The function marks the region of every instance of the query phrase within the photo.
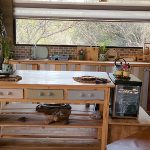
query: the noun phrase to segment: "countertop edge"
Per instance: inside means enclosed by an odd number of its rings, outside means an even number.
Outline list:
[[[23,59],[17,60],[12,60],[12,59],[8,62],[11,64],[76,64],[81,65],[79,64],[84,65],[93,65],[108,66],[114,66],[114,61],[95,61],[83,60],[85,61],[73,60],[64,61],[56,60],[54,61],[46,59],[36,60]],[[136,62],[126,62],[128,63],[132,66],[137,67],[150,67],[150,62],[140,62],[134,61]]]

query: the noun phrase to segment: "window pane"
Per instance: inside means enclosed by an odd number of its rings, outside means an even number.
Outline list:
[[[104,22],[82,21],[77,21],[57,20],[48,20],[22,19],[16,19],[16,43],[19,44],[29,44],[52,45],[84,45],[95,46],[99,43],[105,41],[108,43],[106,44],[110,46],[129,47],[142,47],[143,45],[144,40],[145,42],[149,42],[150,40],[150,24],[148,23],[123,22]]]

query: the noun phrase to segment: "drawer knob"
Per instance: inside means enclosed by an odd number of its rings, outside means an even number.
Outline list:
[[[85,97],[86,95],[83,93],[80,94],[81,97]]]
[[[12,95],[12,92],[8,92],[7,95]]]
[[[0,92],[0,95],[3,95],[3,92]]]
[[[53,96],[55,94],[51,92],[48,93],[49,96]]]
[[[40,91],[39,96],[44,96],[44,94],[45,93],[41,92]]]
[[[92,98],[90,97],[94,97],[94,94],[93,93],[89,93],[88,96],[88,97]]]

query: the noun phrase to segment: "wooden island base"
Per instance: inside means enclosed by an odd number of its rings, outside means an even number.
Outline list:
[[[55,123],[55,126],[45,125],[45,121],[46,117],[42,117],[45,115],[40,114],[35,111],[37,104],[25,103],[9,103],[2,108],[0,118],[1,128],[1,132],[0,149],[3,150],[62,150],[87,150],[87,146],[89,150],[99,150],[100,146],[100,141],[96,139],[97,137],[97,129],[92,128],[88,128],[88,123],[90,126],[93,122],[93,126],[100,121],[94,120],[89,116],[93,115],[93,104],[88,108],[85,107],[85,105],[71,105],[72,109],[72,113],[69,120],[70,120],[68,125],[73,127],[73,128],[67,128],[64,123]],[[142,108],[140,108],[140,113],[138,119],[109,119],[109,128],[108,137],[109,143],[113,142],[122,138],[129,136],[150,126],[150,118]],[[76,124],[80,124],[80,128],[74,128]],[[86,120],[86,128],[82,128],[81,124],[85,127],[84,122]],[[17,118],[23,118],[23,116],[27,120],[20,120]],[[9,125],[10,121],[13,125]],[[84,121],[83,120],[84,115]]]
[[[132,131],[134,127],[141,128],[150,126],[150,118],[144,111],[140,111],[139,119],[109,119],[109,108],[110,90],[115,87],[112,82],[105,84],[86,84],[73,81],[73,77],[84,76],[94,76],[109,79],[108,74],[104,72],[96,72],[60,71],[32,71],[19,70],[14,73],[21,76],[22,80],[15,82],[1,82],[0,87],[0,103],[10,103],[6,105],[1,105],[0,114],[0,150],[12,150],[12,148],[16,150],[25,150],[23,149],[32,150],[37,149],[42,150],[46,149],[61,150],[106,150],[107,139],[112,142],[121,136],[126,127],[126,131]],[[39,113],[35,111],[36,105],[35,103],[60,104],[73,104],[68,123],[57,124],[47,124],[46,120],[48,116]],[[100,109],[98,112],[102,116],[95,119],[93,111],[92,104],[96,104],[100,105]],[[90,108],[86,108],[84,104],[91,104]]]
[[[5,106],[1,105],[0,116],[0,141],[3,143],[0,145],[0,149],[10,145],[14,146],[23,147],[25,146],[19,146],[24,144],[28,147],[33,143],[36,149],[43,149],[35,143],[30,139],[35,138],[40,141],[40,138],[46,138],[47,141],[42,143],[41,147],[51,148],[51,149],[55,150],[55,148],[66,149],[75,149],[80,150],[78,149],[104,150],[106,149],[107,141],[107,137],[109,113],[109,105],[110,89],[114,88],[114,84],[110,80],[108,74],[105,72],[100,72],[68,71],[62,71],[20,70],[16,70],[15,75],[20,75],[23,79],[17,82],[12,82],[2,81],[0,85],[0,103],[10,103]],[[77,107],[72,107],[68,122],[64,122],[61,124],[49,124],[49,116],[35,111],[36,107],[32,107],[28,106],[29,103],[54,104],[70,104],[77,105]],[[76,77],[80,77],[83,76],[91,76],[105,78],[111,82],[103,84],[89,83],[83,83],[77,82],[72,78]],[[102,115],[93,114],[93,108],[86,110],[85,104],[96,104],[100,105],[100,109],[97,113]],[[14,109],[13,106],[8,108],[9,104],[14,104]],[[10,142],[16,139],[17,138],[16,142]],[[18,140],[21,140],[21,145]],[[23,148],[18,148],[20,150]],[[43,147],[43,143],[45,144]]]
[[[100,145],[98,140],[86,139],[87,140],[79,139],[74,140],[76,139],[71,140],[70,138],[68,139],[50,139],[52,138],[36,139],[30,138],[26,139],[15,138],[11,139],[1,139],[0,144],[0,149],[3,150],[87,150],[88,147],[88,150],[99,150]]]
[[[91,118],[90,116],[93,115],[93,104],[88,108],[85,107],[85,105],[71,105],[72,109],[72,113],[69,118],[69,123],[65,125],[65,123],[61,122],[53,123],[49,125],[46,125],[46,115],[43,115],[43,113],[38,113],[35,109],[38,104],[22,103],[9,103],[2,108],[0,116],[1,132],[0,149],[3,150],[87,150],[87,146],[89,150],[100,150],[100,140],[96,139],[97,137],[97,129],[89,128],[88,125],[91,126],[93,123],[93,127],[100,122],[97,120]],[[80,128],[73,128],[79,125],[80,123]],[[24,117],[24,120],[19,119]],[[10,126],[9,122],[13,123]]]

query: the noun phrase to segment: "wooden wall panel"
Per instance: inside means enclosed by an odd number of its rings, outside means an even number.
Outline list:
[[[135,133],[137,133],[137,132],[148,128],[149,127],[143,126],[139,126],[131,125],[127,126],[129,125],[118,125],[114,124],[116,125],[109,125],[108,138],[108,144],[118,140],[129,136]]]
[[[149,77],[149,83],[148,81],[149,84],[148,91],[147,104],[147,111],[149,111],[150,113],[150,75]]]

